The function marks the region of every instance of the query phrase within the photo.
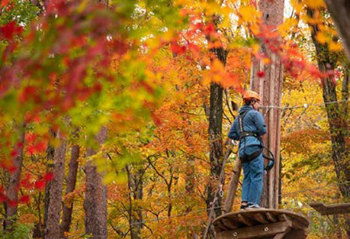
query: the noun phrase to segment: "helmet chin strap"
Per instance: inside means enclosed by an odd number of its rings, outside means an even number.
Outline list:
[[[251,104],[254,110],[258,110],[259,109],[255,109],[254,105],[258,102],[257,101],[253,101]]]

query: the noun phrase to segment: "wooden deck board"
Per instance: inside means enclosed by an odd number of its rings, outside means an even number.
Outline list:
[[[328,205],[325,205],[321,203],[311,203],[310,206],[312,207],[320,213],[322,214],[320,215],[326,215],[343,214],[350,213],[350,203],[344,203]]]
[[[269,212],[268,212],[265,214],[267,218],[270,222],[277,222],[277,219]]]
[[[276,232],[276,236],[278,234],[277,232],[276,225],[283,225],[282,231],[285,230],[287,234],[285,238],[292,238],[287,236],[297,233],[301,235],[306,235],[304,230],[308,228],[309,223],[306,218],[302,215],[289,211],[285,210],[265,209],[257,209],[253,210],[244,210],[236,212],[225,214],[215,219],[213,222],[217,236],[216,238],[259,238],[259,236],[254,237],[253,234],[261,235],[261,228],[267,228],[275,230],[272,234]],[[240,235],[248,235],[251,237],[232,237],[232,233],[236,233],[240,232]]]

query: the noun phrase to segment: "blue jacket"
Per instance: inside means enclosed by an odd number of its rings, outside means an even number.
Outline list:
[[[255,110],[249,105],[245,105],[239,110],[239,114],[243,114],[244,112],[248,111],[245,116],[243,120],[243,127],[244,131],[254,133],[260,136],[264,135],[266,132],[266,127],[264,119],[261,113]],[[248,136],[243,138],[239,144],[239,154],[242,155],[244,154],[249,155],[252,153],[261,149],[261,142],[256,137],[252,136]],[[228,135],[228,137],[234,140],[239,140],[240,135],[240,131],[238,121],[238,116],[232,125]]]

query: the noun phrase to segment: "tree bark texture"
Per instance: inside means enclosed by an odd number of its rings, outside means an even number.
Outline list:
[[[264,177],[264,186],[263,195],[261,201],[262,206],[272,208],[278,208],[278,198],[280,193],[279,189],[280,177],[279,173],[280,171],[279,165],[280,155],[280,111],[282,91],[283,71],[282,63],[279,55],[270,50],[264,39],[260,39],[260,53],[261,55],[270,59],[270,64],[266,65],[261,61],[254,59],[250,85],[251,89],[259,93],[262,100],[262,106],[269,106],[262,111],[264,116],[267,128],[267,134],[263,137],[264,145],[271,150],[275,157],[275,166]],[[259,6],[265,26],[268,26],[271,31],[275,31],[279,25],[283,23],[284,0],[278,0],[274,1],[260,1]],[[271,45],[280,41],[280,39],[276,38],[274,39],[269,39]],[[264,72],[264,77],[258,77],[257,72]]]
[[[134,203],[132,203],[136,200],[142,200],[143,196],[143,180],[144,170],[142,169],[138,170],[138,172],[134,173],[131,172],[131,166],[127,166],[128,179],[129,197],[130,206],[129,209],[129,223],[131,239],[140,239],[141,237],[142,221],[142,211],[140,207],[136,206],[134,208]]]
[[[328,10],[330,13],[338,30],[339,34],[342,38],[345,51],[345,52],[347,56],[349,60],[350,58],[350,30],[349,32],[350,26],[350,2],[347,0],[325,0]]]
[[[61,138],[58,131],[57,136],[60,140],[60,145],[55,149],[54,160],[54,165],[53,170],[54,178],[51,185],[50,192],[50,202],[48,210],[47,224],[45,230],[45,238],[52,239],[50,238],[55,238],[59,237],[60,233],[60,221],[62,198],[64,171],[65,161],[66,145],[67,143],[65,139]]]
[[[223,106],[223,89],[219,84],[215,83],[211,83],[210,90],[210,98],[209,121],[209,126],[208,130],[210,147],[210,166],[211,164],[210,173],[211,179],[216,182],[219,178],[222,169],[223,153],[222,130]],[[215,53],[218,59],[225,65],[226,63],[227,52],[222,48],[215,48],[210,50]],[[212,184],[209,184],[207,188],[207,209],[211,208],[211,204],[214,199],[214,188]],[[216,207],[219,207],[215,210],[216,216],[221,215],[221,209],[219,208],[221,205],[221,198],[219,198]]]
[[[67,182],[66,195],[74,191],[75,189],[77,177],[78,165],[78,160],[80,152],[80,149],[79,145],[74,145],[72,148],[71,153],[71,157],[69,165],[69,169]],[[61,237],[64,237],[64,233],[70,231],[70,227],[72,219],[73,206],[73,202],[68,203],[70,204],[63,203],[63,212],[61,226]]]
[[[13,158],[13,167],[15,167],[14,172],[10,173],[9,180],[6,190],[7,202],[5,203],[6,217],[4,228],[7,230],[11,230],[13,225],[16,220],[15,216],[17,215],[17,207],[16,203],[18,202],[18,189],[19,185],[23,161],[23,146],[19,146],[20,144],[24,145],[25,135],[25,124],[18,127],[19,135],[18,144],[14,147],[14,151],[18,154]],[[14,202],[12,206],[10,202]]]
[[[349,150],[346,149],[345,135],[348,129],[346,119],[347,115],[342,114],[347,110],[342,111],[337,99],[336,82],[330,77],[322,78],[322,84],[323,98],[327,114],[330,131],[332,150],[331,152],[336,174],[339,182],[339,188],[342,195],[347,201],[350,197],[350,185],[345,182],[350,182],[350,169]],[[333,55],[330,52],[327,44],[321,45],[316,39],[316,35],[319,30],[317,25],[311,25],[312,31],[312,39],[316,49],[319,69],[323,72],[336,69],[337,57]],[[348,76],[346,74],[343,80],[347,82],[346,84],[343,84],[343,88],[348,89]],[[312,17],[313,16],[313,12],[310,8],[307,13]],[[343,94],[344,99],[348,98],[348,93]]]
[[[43,224],[44,230],[47,226],[48,210],[50,203],[50,192],[52,181],[50,181],[46,183],[45,188],[44,209],[44,226]],[[54,161],[55,148],[52,145],[48,144],[46,152],[47,152],[47,159],[46,172],[52,172],[54,165],[53,163]],[[51,129],[50,130],[50,135],[54,138],[56,137],[56,133]],[[45,235],[43,232],[43,236],[45,237]]]
[[[88,160],[85,167],[86,179],[86,186],[84,206],[85,214],[85,228],[86,234],[91,235],[96,239],[103,239],[107,238],[107,186],[103,184],[102,180],[103,178],[103,174],[97,172],[96,166],[94,166],[92,162]],[[99,144],[103,144],[107,137],[107,127],[102,127],[100,131],[96,137]],[[96,152],[92,148],[88,148],[86,155],[88,157],[94,155]]]
[[[186,170],[185,183],[186,199],[187,197],[191,200],[194,194],[195,190],[195,158],[191,155],[187,158],[186,165]],[[199,236],[195,233],[195,229],[193,226],[189,225],[185,227],[187,227],[187,233],[186,238],[189,239],[198,237]],[[193,202],[187,200],[186,205],[186,213],[190,213],[192,211],[193,205],[194,207]]]

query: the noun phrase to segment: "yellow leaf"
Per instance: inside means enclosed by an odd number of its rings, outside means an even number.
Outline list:
[[[278,25],[278,30],[281,36],[286,36],[288,35],[290,30],[297,26],[298,22],[296,19],[295,19],[289,18],[291,19],[287,19],[284,23],[279,26]]]
[[[260,28],[258,24],[252,24],[250,27],[250,29],[254,35],[258,35],[260,32]]]
[[[115,181],[117,177],[115,173],[114,172],[110,172],[106,174],[103,178],[103,182],[104,184],[108,184],[114,181],[114,179]]]
[[[254,18],[260,18],[261,14],[259,11],[252,6],[241,6],[239,10],[239,12],[243,20],[251,22]]]
[[[344,50],[343,49],[343,47],[340,43],[332,41],[330,42],[329,43],[329,49],[330,51],[334,51],[336,52]]]
[[[305,0],[305,3],[308,7],[316,9],[318,8],[325,7],[325,4],[323,0]]]
[[[316,36],[316,40],[320,43],[323,44],[327,43],[329,39],[328,38],[323,32],[317,32]]]
[[[298,0],[292,0],[291,3],[291,4],[297,13],[300,13],[301,12],[303,8],[303,4],[299,2],[301,1]]]
[[[220,60],[216,59],[213,61],[212,67],[211,65],[211,70],[217,72],[225,71],[224,70],[224,66],[222,62]]]
[[[270,58],[265,57],[264,59],[263,57],[263,62],[265,65],[270,64],[271,61]]]

